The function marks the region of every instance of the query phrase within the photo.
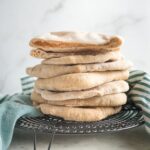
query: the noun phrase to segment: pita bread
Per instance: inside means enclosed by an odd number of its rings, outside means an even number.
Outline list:
[[[133,64],[128,61],[122,60],[117,60],[119,61],[108,62],[96,64],[92,64],[78,65],[48,65],[40,64],[33,67],[28,68],[26,69],[26,73],[31,76],[34,76],[40,78],[49,78],[66,74],[75,73],[79,73],[84,72],[82,73],[89,72],[107,71],[120,70],[124,70],[129,69],[132,65]]]
[[[41,110],[44,114],[56,116],[64,118],[65,120],[80,121],[96,121],[101,120],[111,115],[118,113],[121,109],[121,107],[104,107],[88,108],[84,108],[70,107],[60,106],[56,106],[48,104],[41,104],[40,107]]]
[[[75,53],[61,53],[57,52],[59,53],[45,51],[40,49],[33,49],[32,51],[31,49],[30,55],[34,57],[44,59],[53,58],[57,58],[65,56],[67,56],[78,55]]]
[[[116,80],[124,80],[128,79],[129,75],[129,71],[127,70],[123,71],[110,71],[106,72],[84,73],[80,73],[68,74],[51,78],[45,79],[39,79],[35,81],[35,87],[39,89],[42,89],[54,91],[77,91],[89,89],[105,83],[108,82]]]
[[[50,64],[59,65],[57,64],[61,65],[64,65],[79,64],[97,63],[102,63],[108,61],[113,61],[121,59],[122,57],[121,53],[118,51],[116,52],[112,52],[102,53],[95,55],[79,55],[69,56],[65,56],[58,58],[54,58],[46,59],[42,61],[42,64]]]
[[[119,80],[121,81],[115,81],[107,83],[104,84],[94,88],[87,90],[81,91],[65,92],[53,92],[45,90],[42,90],[35,88],[35,91],[40,94],[41,94],[42,98],[43,98],[50,101],[60,101],[76,99],[85,99],[97,96],[104,96],[104,95],[120,93],[125,92],[129,90],[129,86],[127,82],[123,81]]]
[[[99,55],[103,53],[111,53],[109,52],[99,52],[93,51],[95,52],[91,51],[76,52],[68,52],[70,53],[60,52],[62,53],[58,52],[57,53],[55,52],[46,51],[39,49],[32,49],[30,53],[30,55],[34,57],[43,59],[54,58],[58,58],[66,56],[71,56],[84,55],[82,56],[89,55]],[[113,51],[116,52],[118,51]]]
[[[86,99],[75,99],[71,100],[57,101],[49,101],[42,98],[40,94],[39,94],[34,91],[31,95],[31,99],[36,105],[44,103],[49,104],[63,106],[79,107],[83,106],[84,107],[94,107],[98,106],[109,107],[111,106],[112,107],[124,105],[127,101],[127,98],[126,94],[123,93],[113,94],[103,96],[99,96]]]
[[[75,32],[49,32],[51,33],[44,34],[40,36],[38,36],[32,39],[31,40],[29,44],[30,46],[35,48],[39,48],[46,51],[59,52],[75,52],[91,50],[92,51],[110,51],[118,49],[118,47],[120,47],[122,43],[122,38],[121,38],[118,36],[113,36],[105,35],[97,33]]]

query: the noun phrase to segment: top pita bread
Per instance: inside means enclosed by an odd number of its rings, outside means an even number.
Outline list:
[[[49,32],[51,33],[44,34],[40,36],[34,37],[36,38],[31,39],[30,44],[30,46],[35,48],[39,48],[46,51],[59,52],[75,52],[91,50],[92,51],[107,51],[118,50],[118,47],[120,47],[122,43],[122,38],[115,36],[105,35],[97,33],[79,32]]]

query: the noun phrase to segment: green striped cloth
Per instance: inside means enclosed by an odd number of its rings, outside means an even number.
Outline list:
[[[128,80],[128,82],[130,86],[130,90],[128,94],[129,101],[130,100],[131,100],[138,106],[142,109],[143,113],[143,115],[145,123],[145,127],[148,133],[150,133],[150,75],[149,75],[146,73],[142,71],[136,70],[130,72],[130,76]]]
[[[130,84],[130,89],[128,93],[128,99],[131,100],[138,106],[143,110],[143,115],[145,122],[145,126],[146,130],[150,133],[150,75],[142,71],[136,70],[132,71],[131,70],[130,75],[128,80],[129,86]],[[22,89],[24,94],[31,94],[31,92],[32,92],[35,79],[36,78],[30,77],[25,77],[21,79],[22,85]]]
[[[30,95],[33,89],[35,80],[36,78],[28,76],[21,78],[21,85],[23,94],[25,94]]]

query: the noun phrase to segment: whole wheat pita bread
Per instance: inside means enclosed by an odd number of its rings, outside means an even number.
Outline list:
[[[70,107],[60,106],[56,106],[48,104],[41,104],[40,107],[41,110],[44,114],[56,116],[64,118],[65,120],[80,121],[96,121],[101,120],[111,115],[118,113],[121,109],[121,107],[104,107],[88,108],[84,108]]]
[[[31,56],[38,58],[44,59],[53,58],[57,58],[67,56],[71,56],[84,55],[82,56],[91,55],[99,55],[103,53],[111,53],[109,52],[105,52],[105,49],[104,52],[89,51],[77,52],[71,52],[67,53],[63,52],[59,52],[55,53],[57,52],[45,51],[41,49],[32,49],[30,53]],[[117,51],[113,51],[116,52],[117,54]]]
[[[77,91],[89,89],[105,83],[116,80],[124,80],[128,79],[129,75],[129,71],[127,70],[123,71],[112,71],[104,72],[86,73],[80,73],[68,74],[51,78],[45,79],[39,79],[35,81],[35,87],[39,89],[42,89],[54,91]]]
[[[119,61],[108,62],[96,64],[92,64],[78,65],[48,65],[40,64],[33,67],[30,67],[26,69],[26,73],[31,76],[34,76],[40,78],[49,78],[61,75],[73,73],[79,73],[84,72],[82,73],[88,72],[109,71],[124,70],[129,69],[132,65],[132,63],[128,61],[122,60],[117,60]]]
[[[41,94],[42,98],[43,98],[50,101],[61,101],[75,99],[85,99],[97,96],[102,96],[110,94],[115,94],[125,92],[129,90],[129,86],[128,83],[122,80],[118,81],[114,81],[107,83],[104,84],[94,88],[87,90],[81,91],[65,92],[55,92],[44,90],[42,90],[35,88],[35,91],[40,94]]]
[[[57,101],[51,101],[43,99],[40,94],[39,94],[34,91],[33,91],[31,95],[31,99],[33,103],[34,101],[38,106],[38,104],[42,104],[42,103],[55,105],[64,106],[79,107],[83,106],[84,107],[95,107],[99,106],[100,108],[100,106],[107,107],[112,107],[124,105],[127,101],[127,97],[125,93],[112,94],[103,96],[92,97],[87,99],[75,99],[71,100]]]
[[[79,52],[78,54],[76,53],[62,53],[56,52],[58,53],[53,52],[50,52],[39,49],[33,49],[32,51],[31,49],[30,55],[34,57],[44,59],[53,58],[57,58],[65,56],[79,55]]]
[[[42,61],[42,64],[47,64],[64,65],[79,64],[97,63],[102,63],[108,61],[112,61],[122,59],[122,56],[120,52],[118,51],[114,52],[101,53],[96,55],[77,55],[69,56],[65,56],[58,58],[54,58],[46,59]]]
[[[122,38],[121,38],[118,36],[113,36],[105,35],[97,33],[75,32],[49,32],[51,33],[44,34],[40,36],[34,37],[36,38],[31,39],[30,43],[29,43],[31,47],[38,48],[39,48],[46,51],[59,52],[74,52],[91,50],[92,51],[100,51],[104,50],[107,51],[119,49],[117,48],[120,47],[122,43]]]

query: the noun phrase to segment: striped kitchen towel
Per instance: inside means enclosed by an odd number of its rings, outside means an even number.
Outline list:
[[[130,75],[128,80],[129,86],[130,84],[130,89],[128,93],[128,99],[131,100],[138,106],[142,109],[143,113],[144,120],[145,122],[145,126],[146,130],[150,133],[150,75],[142,71],[136,70],[132,71],[131,70]],[[23,93],[26,94],[31,94],[31,92],[32,92],[35,79],[36,78],[30,77],[25,77],[21,79]]]
[[[35,77],[26,76],[26,77],[21,78],[21,85],[23,94],[25,94],[30,95],[33,89],[34,85],[34,83],[36,79]]]
[[[128,81],[128,82],[130,86],[130,90],[128,94],[128,98],[131,100],[138,106],[142,109],[143,113],[143,115],[145,123],[145,127],[149,134],[150,132],[150,75],[149,75],[145,72],[137,70],[133,70],[135,71],[131,71],[130,74]]]

